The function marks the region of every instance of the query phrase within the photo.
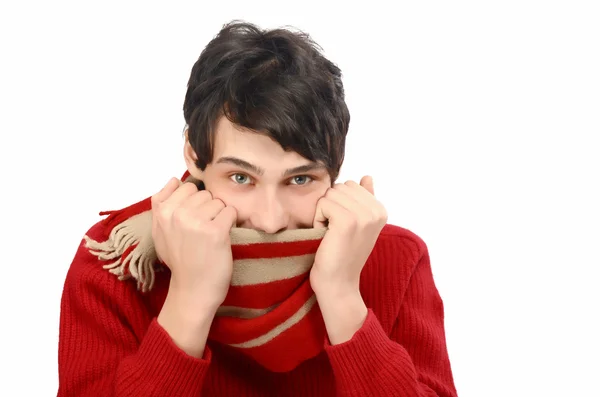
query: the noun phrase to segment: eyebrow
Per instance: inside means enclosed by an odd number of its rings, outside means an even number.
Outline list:
[[[232,164],[261,176],[264,174],[264,169],[261,168],[242,159],[234,157],[228,156],[219,158],[217,164],[225,163]],[[288,169],[283,173],[284,177],[290,176],[296,174],[305,173],[313,171],[321,171],[327,168],[322,164],[313,162],[311,163]]]

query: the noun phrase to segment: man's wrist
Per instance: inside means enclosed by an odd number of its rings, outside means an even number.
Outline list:
[[[205,304],[201,301],[196,301],[184,296],[178,294],[173,291],[169,291],[162,308],[157,318],[159,325],[168,333],[175,344],[181,349],[189,355],[198,358],[203,356],[209,332],[216,313],[217,307],[211,304]]]
[[[333,288],[329,290],[321,288],[320,293],[316,294],[319,305],[325,324],[331,345],[340,344],[349,341],[362,326],[368,314],[368,310],[358,289],[354,290]]]

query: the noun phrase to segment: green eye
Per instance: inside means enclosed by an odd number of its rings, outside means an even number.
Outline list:
[[[292,184],[299,185],[304,185],[311,181],[312,179],[308,176],[296,176],[291,179]]]
[[[247,175],[241,174],[234,174],[229,178],[232,179],[235,183],[240,184],[248,184],[250,180],[250,179]]]

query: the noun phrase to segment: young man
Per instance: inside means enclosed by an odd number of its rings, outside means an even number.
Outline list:
[[[264,31],[250,24],[231,23],[210,42],[193,66],[183,107],[186,124],[184,155],[187,169],[182,178],[172,178],[158,193],[126,208],[100,214],[109,215],[86,233],[67,274],[61,306],[58,396],[456,396],[445,340],[443,304],[434,283],[427,248],[420,238],[406,229],[386,224],[386,210],[375,197],[371,177],[355,182],[335,183],[343,158],[350,117],[345,102],[340,70],[325,58],[307,36],[285,30]]]

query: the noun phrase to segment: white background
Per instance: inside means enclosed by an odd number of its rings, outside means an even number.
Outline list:
[[[393,3],[336,4],[325,2],[126,2],[6,1],[0,7],[0,132],[2,248],[0,387],[1,396],[56,396],[59,307],[64,278],[81,237],[102,210],[120,208],[155,192],[172,176],[180,176],[184,169],[181,152],[184,121],[181,108],[190,69],[204,46],[228,20],[240,18],[267,28],[291,25],[308,32],[342,70],[352,117],[346,162],[340,179],[358,179],[365,173],[374,174],[376,193],[389,209],[390,221],[418,233],[429,246],[435,279],[445,304],[448,349],[460,397],[505,396],[600,396],[598,384],[600,369],[598,267],[600,263],[600,176],[600,14],[594,1],[428,1]]]

